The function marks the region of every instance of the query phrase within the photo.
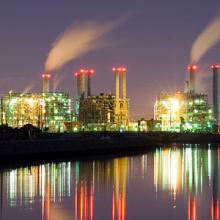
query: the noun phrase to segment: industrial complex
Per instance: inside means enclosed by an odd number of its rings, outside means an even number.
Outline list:
[[[121,130],[127,130],[129,122],[129,102],[126,95],[126,79],[127,69],[123,67],[117,68],[112,68],[115,76],[115,85],[114,94],[108,94],[102,93],[98,95],[91,95],[91,76],[94,71],[81,69],[79,73],[75,73],[77,85],[76,113],[76,117],[81,125],[83,130],[101,131],[106,130],[112,131]]]
[[[75,100],[72,100],[69,94],[61,92],[50,92],[50,84],[51,74],[47,73],[42,74],[43,86],[42,92],[34,93],[15,93],[11,91],[1,97],[1,124],[16,128],[29,124],[39,128],[43,131],[54,132],[102,131],[141,131],[139,132],[151,131],[213,133],[218,133],[218,75],[219,65],[213,65],[211,68],[213,73],[212,76],[213,80],[212,91],[212,107],[208,101],[208,95],[198,93],[195,87],[196,75],[199,71],[196,65],[188,65],[189,79],[187,82],[185,91],[178,91],[172,94],[163,92],[158,95],[154,107],[154,118],[149,120],[143,118],[133,122],[129,118],[129,98],[127,97],[126,78],[128,71],[126,67],[115,67],[112,69],[114,76],[114,92],[108,93],[92,94],[92,76],[94,73],[94,69],[81,69],[74,74],[77,89]]]
[[[198,67],[195,65],[188,65],[189,76],[189,80],[186,84],[186,92],[179,91],[173,94],[162,93],[157,97],[154,110],[154,119],[161,121],[161,131],[180,132],[218,132],[218,90],[217,92],[218,85],[217,76],[219,65],[214,65],[211,67],[213,72],[213,106],[211,107],[208,102],[208,96],[205,94],[197,94],[195,87],[196,74],[198,74]]]

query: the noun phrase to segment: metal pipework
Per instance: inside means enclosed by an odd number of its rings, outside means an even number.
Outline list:
[[[195,93],[195,74],[198,68],[196,65],[190,65],[188,66],[189,74],[189,92],[191,93]]]
[[[220,66],[220,65],[212,65],[211,67],[213,71],[212,83],[212,87],[213,109],[214,123],[214,132],[218,132],[218,73]]]
[[[52,76],[48,73],[44,73],[42,74],[43,82],[43,93],[49,93],[49,81],[51,77]]]

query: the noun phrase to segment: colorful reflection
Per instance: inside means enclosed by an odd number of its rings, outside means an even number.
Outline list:
[[[160,193],[160,190],[164,191],[168,191],[172,194],[172,198],[175,202],[177,193],[183,193],[188,196],[187,203],[188,216],[188,220],[194,220],[199,219],[197,216],[197,211],[198,201],[197,197],[201,197],[205,192],[203,192],[206,186],[212,186],[212,198],[210,199],[211,215],[210,215],[212,220],[219,219],[218,185],[218,175],[219,155],[219,151],[215,145],[213,149],[209,144],[208,148],[202,148],[198,145],[185,145],[184,148],[165,148],[157,149],[154,155],[154,185],[156,193]]]
[[[61,202],[66,196],[70,196],[70,186],[71,164],[69,163],[63,163],[59,164],[51,164],[43,165],[27,168],[22,168],[14,170],[8,171],[6,175],[7,177],[7,198],[10,206],[24,205],[29,204],[36,202],[36,199],[39,198],[43,201],[47,198],[49,193],[50,202]]]
[[[125,220],[126,210],[126,188],[128,172],[128,158],[124,158],[122,159],[115,159],[113,160],[114,168],[114,175],[113,173],[114,181],[112,197],[112,220]]]
[[[155,200],[151,198],[152,203],[157,201],[158,195],[166,195],[166,204],[172,204],[172,208],[178,207],[180,197],[184,205],[183,209],[186,214],[186,220],[198,220],[202,219],[203,211],[200,205],[202,198],[208,206],[206,208],[210,219],[215,220],[219,219],[219,209],[218,180],[220,148],[213,146],[202,147],[198,145],[186,145],[179,147],[176,146],[170,147],[157,148],[154,152],[139,156],[118,158],[95,161],[88,161],[57,163],[44,164],[37,166],[33,166],[9,170],[1,172],[1,209],[3,213],[5,209],[13,209],[18,207],[32,210],[38,208],[40,211],[41,220],[56,220],[63,219],[67,220],[71,219],[78,220],[96,220],[102,210],[105,210],[108,219],[117,220],[122,220],[129,219],[128,213],[132,209],[136,208],[129,203],[132,187],[137,184],[136,190],[143,190],[143,195],[147,188],[152,190]],[[103,201],[100,199],[100,195],[105,196]],[[148,196],[141,201],[147,200]]]
[[[41,203],[41,220],[52,220],[62,218],[68,219],[93,220],[94,216],[95,188],[97,192],[108,190],[111,192],[112,208],[112,219],[117,220],[124,220],[126,215],[126,187],[128,175],[128,158],[121,158],[101,162],[83,162],[51,164],[47,164],[38,166],[34,166],[7,171],[5,175],[6,185],[6,192],[7,205],[10,207],[17,207],[22,206],[31,208],[35,204]],[[59,213],[56,209],[69,200],[72,200],[73,209],[71,214]]]
[[[91,164],[83,163],[76,162],[74,165],[75,173],[74,180],[74,184],[75,184],[73,193],[74,195],[74,219],[76,219],[85,220],[83,219],[93,220],[94,206],[94,163]]]

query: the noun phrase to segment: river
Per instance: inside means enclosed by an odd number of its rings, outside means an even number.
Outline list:
[[[169,146],[165,146],[140,155],[98,159],[94,160],[69,161],[49,163],[43,163],[36,165],[24,166],[13,168],[2,168],[0,174],[0,219],[5,220],[79,220],[158,220],[162,219],[177,220],[215,220],[219,219],[219,195],[218,191],[219,181],[220,147],[211,145],[189,145]]]

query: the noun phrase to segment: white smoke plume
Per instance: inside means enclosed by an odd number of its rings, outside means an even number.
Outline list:
[[[34,86],[34,82],[32,82],[28,84],[24,89],[22,93],[23,94],[25,94],[29,92],[33,89],[35,85]]]
[[[209,71],[204,68],[200,70],[198,74],[196,74],[195,87],[195,88],[198,93],[207,94],[208,92],[209,84],[210,83],[206,82],[210,80],[210,75],[211,77],[210,71]]]
[[[67,28],[57,39],[53,44],[51,49],[49,52],[45,65],[45,71],[54,71],[59,69],[68,62],[96,49],[104,47],[110,45],[103,37],[110,32],[125,22],[129,16],[127,15],[122,17],[117,20],[112,22],[83,22],[77,23]]]
[[[63,76],[61,75],[56,74],[54,77],[53,84],[53,92],[56,92],[57,89],[60,84],[63,80]]]
[[[192,47],[191,54],[191,62],[194,63],[198,63],[198,62],[205,54],[207,52],[213,47],[220,41],[220,16],[218,16],[211,22],[199,36],[194,43]]]

